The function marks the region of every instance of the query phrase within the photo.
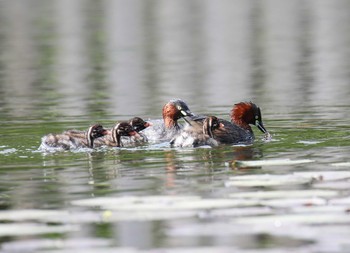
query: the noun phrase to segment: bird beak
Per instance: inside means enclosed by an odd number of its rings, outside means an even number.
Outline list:
[[[111,132],[108,130],[104,129],[102,133],[102,135],[107,135]]]
[[[135,131],[131,131],[130,133],[129,131],[129,136],[133,136],[140,137],[140,135]]]
[[[183,110],[179,111],[181,112],[183,116],[194,116],[194,114],[189,110]]]
[[[153,125],[154,124],[150,122],[146,122],[144,125],[145,129],[146,128]]]
[[[256,121],[256,125],[260,131],[261,131],[266,134],[267,133],[269,132],[265,129],[265,128],[262,122]]]
[[[190,121],[188,119],[184,118],[183,119],[190,125],[192,125]]]
[[[224,128],[225,127],[223,123],[220,123],[219,126],[219,128]]]

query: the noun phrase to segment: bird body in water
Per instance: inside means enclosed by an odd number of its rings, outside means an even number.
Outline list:
[[[215,138],[214,132],[219,129],[222,129],[224,126],[216,116],[210,116],[205,118],[202,122],[194,121],[190,124],[186,125],[182,132],[177,136],[170,141],[170,145],[174,147],[189,147],[210,146],[217,146],[220,144]]]
[[[134,129],[138,134],[139,135],[127,136],[122,136],[121,139],[123,144],[126,145],[130,146],[134,145],[140,145],[144,144],[148,142],[148,140],[147,136],[143,133],[145,129],[153,125],[151,122],[145,121],[141,118],[139,117],[135,117],[131,119],[130,118],[129,123]]]
[[[257,126],[259,130],[265,134],[266,139],[272,138],[266,129],[263,124],[260,108],[255,104],[251,102],[241,102],[234,105],[232,109],[230,114],[231,122],[223,119],[218,119],[218,122],[223,126],[218,128],[214,128],[212,131],[212,138],[216,140],[220,144],[252,144],[255,138],[252,128],[250,126],[250,124]],[[205,116],[191,116],[193,117],[188,117],[186,121],[191,125],[198,124],[204,125],[202,124],[206,118]]]
[[[153,142],[166,141],[170,141],[174,137],[181,131],[182,127],[178,122],[179,119],[190,116],[194,116],[190,110],[188,106],[182,99],[178,99],[171,100],[163,106],[162,112],[163,120],[153,120],[152,123],[153,125],[144,130],[143,134],[144,133],[148,139]]]
[[[102,146],[117,147],[123,147],[123,143],[121,137],[126,136],[132,136],[139,137],[139,135],[135,130],[129,123],[129,122],[124,121],[126,122],[121,122],[116,124],[109,133],[101,138],[98,138],[95,142],[95,146],[98,147]]]
[[[108,131],[99,124],[96,124],[89,127],[87,131],[73,130],[67,130],[62,133],[58,134],[48,134],[42,138],[42,142],[38,150],[49,150],[55,149],[68,150],[82,148],[91,148],[95,147],[94,144],[96,139],[103,136],[107,134]]]

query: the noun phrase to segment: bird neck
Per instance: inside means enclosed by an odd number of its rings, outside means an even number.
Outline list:
[[[114,143],[115,143],[117,147],[120,147],[121,145],[121,138],[119,134],[118,133],[118,125],[113,129],[112,134],[112,138]]]
[[[87,146],[90,148],[94,148],[93,147],[94,138],[92,136],[91,131],[92,133],[92,128],[89,128],[87,132],[86,133]]]

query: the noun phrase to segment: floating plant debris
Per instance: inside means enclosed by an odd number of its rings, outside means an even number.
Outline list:
[[[249,206],[256,205],[257,201],[246,199],[205,199],[195,196],[146,196],[144,197],[134,197],[130,198],[126,197],[116,198],[99,198],[79,200],[71,202],[73,205],[92,206],[97,206],[105,209],[117,211],[130,211],[134,212],[143,211],[166,211],[185,210],[208,209],[223,208],[243,206]]]
[[[60,233],[64,233],[72,231],[77,231],[79,228],[79,226],[73,225],[59,225],[51,226],[42,224],[28,223],[14,223],[12,224],[0,224],[0,236],[21,236],[30,235],[43,234]]]
[[[339,180],[343,179],[350,178],[350,171],[307,171],[305,172],[294,172],[293,175],[294,175],[315,180],[320,181],[328,181]]]
[[[269,160],[263,160],[249,161],[239,160],[235,160],[231,162],[231,166],[236,167],[253,167],[272,166],[278,166],[293,165],[309,163],[315,162],[314,160],[306,159],[297,160],[285,159],[273,159]]]
[[[338,195],[338,192],[333,190],[278,190],[274,191],[262,191],[242,192],[234,193],[230,194],[230,197],[235,198],[240,198],[261,199],[267,199],[286,198],[286,196],[289,198],[307,198],[322,197],[324,198],[336,196]]]
[[[230,180],[225,183],[226,186],[229,187],[233,186],[238,187],[262,187],[277,186],[298,185],[307,184],[312,182],[311,178],[307,178],[299,176],[293,175],[277,175],[265,174],[262,174],[258,175],[247,175],[231,177]]]

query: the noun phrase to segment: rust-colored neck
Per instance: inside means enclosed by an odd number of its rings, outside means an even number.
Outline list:
[[[231,111],[231,115],[230,113],[231,118],[231,122],[236,125],[242,128],[251,132],[253,131],[249,125],[249,124],[253,123],[254,117],[254,113],[253,115],[251,104],[242,102],[243,103],[236,104]]]
[[[169,129],[177,126],[177,121],[176,121],[170,117],[165,117],[164,120],[165,128]]]
[[[165,128],[170,129],[168,128],[176,127],[177,125],[177,119],[180,118],[178,114],[179,114],[178,110],[176,108],[173,104],[169,103],[163,107],[163,109],[162,113],[165,126]]]
[[[240,127],[247,130],[252,131],[252,130],[249,124],[248,124],[242,119],[233,119],[235,120],[231,120],[231,122]]]

